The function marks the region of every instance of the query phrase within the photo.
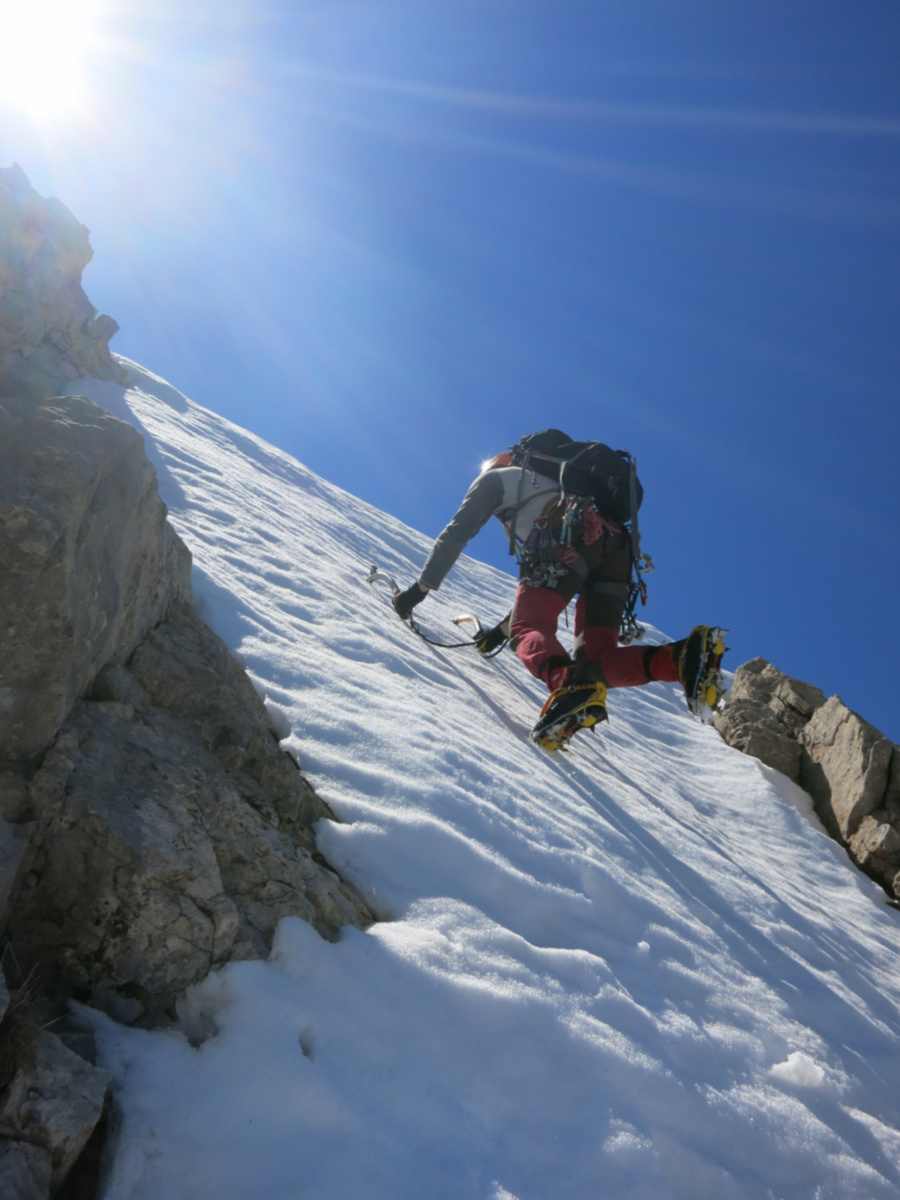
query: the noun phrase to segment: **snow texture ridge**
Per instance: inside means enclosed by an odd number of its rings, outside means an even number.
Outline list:
[[[233,963],[190,990],[181,1004],[185,1027],[216,1032],[196,1049],[178,1033],[146,1033],[96,1017],[102,1064],[114,1077],[121,1117],[117,1152],[105,1186],[105,1200],[256,1200],[557,1200],[876,1200],[900,1196],[900,986],[896,966],[898,916],[818,825],[807,796],[789,780],[725,745],[714,730],[691,719],[675,687],[658,684],[609,696],[610,720],[597,735],[580,734],[566,759],[546,757],[527,740],[543,694],[510,653],[484,663],[473,652],[433,650],[413,637],[364,579],[373,561],[405,584],[417,574],[432,541],[322,480],[286,455],[189,401],[144,369],[123,361],[130,383],[80,381],[78,389],[143,432],[173,524],[194,555],[193,584],[201,614],[244,664],[304,772],[343,823],[317,826],[320,849],[384,920],[364,932],[348,927],[333,945],[297,918],[280,922],[270,962]],[[449,617],[473,609],[490,623],[508,610],[511,578],[465,557],[421,615],[431,630],[446,630]]]

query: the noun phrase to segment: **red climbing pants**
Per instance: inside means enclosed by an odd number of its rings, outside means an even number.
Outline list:
[[[613,688],[640,686],[652,681],[678,682],[671,644],[660,647],[633,646],[619,647],[618,642],[618,624],[614,627],[591,621],[592,596],[579,595],[575,608],[574,629],[577,659],[597,665],[607,686]],[[521,582],[517,590],[510,631],[518,657],[532,675],[543,680],[551,691],[565,685],[574,664],[557,637],[558,620],[569,600],[565,594],[548,587],[533,587]]]

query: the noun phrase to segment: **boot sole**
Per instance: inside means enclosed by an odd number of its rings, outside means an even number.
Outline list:
[[[563,695],[576,691],[590,691],[590,695],[596,697],[599,689],[603,685],[592,685],[589,689],[585,687],[566,687],[553,692],[545,704],[540,717],[531,734],[531,739],[541,748],[548,752],[565,751],[570,740],[579,729],[590,729],[608,718],[604,703],[598,702],[586,705],[584,709],[565,714],[542,728],[541,723],[545,714],[555,701]],[[602,699],[605,700],[605,687]]]

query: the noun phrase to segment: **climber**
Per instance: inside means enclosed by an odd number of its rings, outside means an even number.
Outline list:
[[[589,728],[606,719],[606,689],[638,686],[654,681],[681,682],[691,711],[716,706],[721,688],[722,629],[698,625],[685,640],[658,646],[617,645],[624,611],[634,595],[632,572],[637,554],[631,540],[642,493],[630,456],[598,443],[576,443],[559,430],[546,430],[522,438],[518,445],[486,462],[450,523],[437,538],[417,581],[393,597],[394,610],[404,619],[441,583],[465,547],[493,515],[500,519],[519,558],[520,577],[511,614],[479,639],[478,648],[484,653],[501,644],[505,636],[528,671],[544,682],[551,694],[531,735],[545,749],[562,749],[579,728]],[[575,596],[574,658],[565,651],[556,634],[559,616]]]

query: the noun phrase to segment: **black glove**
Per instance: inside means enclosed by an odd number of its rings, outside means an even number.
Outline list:
[[[497,625],[487,630],[482,630],[476,638],[475,644],[479,654],[488,655],[499,649],[509,637],[508,616]]]
[[[395,594],[391,602],[394,609],[403,620],[409,617],[414,607],[425,599],[427,592],[421,589],[417,581],[408,588]]]

